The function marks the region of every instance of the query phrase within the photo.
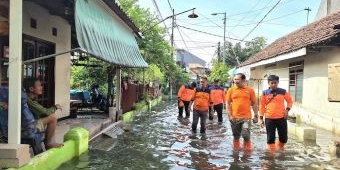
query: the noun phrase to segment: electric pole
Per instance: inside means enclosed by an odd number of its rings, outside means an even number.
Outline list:
[[[220,46],[220,42],[218,42],[217,55],[218,56],[217,59],[218,63],[222,62],[221,61],[221,55],[220,57],[221,52],[220,49],[221,51]]]
[[[311,8],[307,7],[308,8],[303,9],[307,11],[307,25],[309,22],[309,13],[311,10]]]

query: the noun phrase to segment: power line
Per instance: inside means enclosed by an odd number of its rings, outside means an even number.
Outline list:
[[[157,17],[159,22],[162,21],[165,21],[164,20],[158,6],[156,1],[154,0],[152,0],[153,4],[156,9],[157,12],[159,16],[159,18]],[[164,23],[166,22],[163,22],[163,24],[166,29],[166,31],[169,37],[171,36],[166,24]]]
[[[183,32],[183,33],[188,39],[192,41],[190,37],[187,35],[185,35],[187,34]],[[210,55],[209,52],[204,49],[201,50],[205,51],[208,55]]]
[[[218,37],[223,37],[223,36],[218,35],[202,31],[194,29],[179,25],[176,26],[180,27],[190,30],[206,34]],[[245,42],[253,42],[251,41],[241,40],[239,39],[228,37],[224,37],[226,38],[233,40]]]
[[[183,42],[186,48],[187,50],[188,48],[188,47],[185,41],[179,28],[180,27],[176,27],[178,31]]]
[[[242,37],[242,41],[250,35],[257,27],[265,18],[280,2],[282,0],[279,0],[266,14],[260,21],[261,22],[258,22],[254,28],[243,38]]]

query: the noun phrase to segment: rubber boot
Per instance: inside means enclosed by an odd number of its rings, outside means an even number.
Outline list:
[[[276,144],[275,142],[277,148],[281,150],[284,150],[284,147],[285,143],[282,143],[278,140],[276,140]]]
[[[251,150],[252,149],[252,145],[251,141],[245,141],[243,145],[244,150]]]
[[[238,140],[233,140],[233,145],[234,149],[236,149],[240,148],[240,141]]]
[[[267,144],[267,149],[270,151],[275,151],[276,150],[276,146],[274,142],[273,144]]]

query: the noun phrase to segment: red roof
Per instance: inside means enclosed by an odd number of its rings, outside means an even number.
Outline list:
[[[321,43],[336,37],[340,33],[340,29],[334,29],[334,26],[340,24],[340,11],[332,14],[314,22],[307,25],[287,35],[276,40],[261,51],[251,57],[241,64],[241,66],[248,65],[263,60],[272,58],[282,54],[288,53],[302,48]]]

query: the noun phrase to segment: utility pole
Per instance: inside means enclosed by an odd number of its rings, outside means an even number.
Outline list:
[[[226,55],[226,49],[225,45],[226,45],[225,41],[226,27],[226,12],[224,12],[224,28],[223,43],[223,57],[222,55],[223,59],[224,60],[222,60],[225,65]]]
[[[303,9],[307,11],[307,25],[309,22],[309,13],[311,10],[311,8],[307,7],[308,8]]]
[[[171,53],[171,57],[173,57],[174,43],[174,30],[175,16],[174,9],[172,9],[172,25],[171,29],[172,31],[170,41],[171,39],[171,46],[172,48]],[[169,76],[169,100],[172,100],[172,86],[170,74]]]
[[[217,60],[219,64],[221,61],[221,59],[220,56],[221,58],[220,53],[221,53],[220,48],[220,42],[218,42],[217,55],[218,56]]]
[[[222,59],[223,63],[225,63],[226,57],[226,52],[225,54],[226,50],[225,45],[226,45],[225,41],[226,27],[226,12],[222,13],[213,13],[210,15],[215,15],[222,14],[224,15],[223,22],[224,28],[223,43],[223,52]]]

